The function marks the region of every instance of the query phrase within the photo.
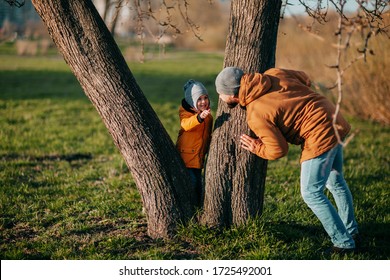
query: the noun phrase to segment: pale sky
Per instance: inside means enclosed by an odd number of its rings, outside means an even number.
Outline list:
[[[293,5],[291,5],[287,6],[286,10],[286,14],[295,14],[304,12],[304,7],[300,4],[298,0],[288,0],[289,3]],[[345,9],[347,11],[354,11],[357,9],[357,5],[355,1],[353,0],[348,0],[346,4]],[[311,4],[315,7],[318,1],[316,0],[306,0],[306,4]],[[327,4],[325,3],[324,3],[325,5]],[[333,6],[330,4],[329,4],[329,5]]]

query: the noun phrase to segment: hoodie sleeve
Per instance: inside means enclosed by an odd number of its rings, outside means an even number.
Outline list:
[[[270,121],[264,119],[262,122],[257,123],[256,128],[254,132],[260,139],[262,143],[259,144],[256,150],[256,155],[264,159],[271,160],[275,160],[287,155],[288,151],[288,144],[285,138],[282,134],[278,127],[276,126]]]
[[[194,114],[184,111],[186,110],[181,110],[179,114],[180,120],[180,124],[184,131],[188,131],[199,125],[200,123],[197,116],[198,116],[198,114]]]

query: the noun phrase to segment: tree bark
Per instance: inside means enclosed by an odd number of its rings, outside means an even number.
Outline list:
[[[230,110],[225,103],[220,101],[218,107],[213,135],[206,167],[204,212],[202,218],[202,223],[211,227],[217,227],[244,224],[249,218],[261,215],[263,206],[267,161],[256,156],[240,147],[239,136],[244,133],[254,135],[247,126],[245,109],[238,106]],[[261,72],[275,65],[275,57],[277,36],[281,5],[281,1],[253,0],[232,0],[229,29],[225,53],[224,67],[231,66],[236,66],[247,72]]]
[[[110,33],[90,0],[77,1],[73,0],[33,0],[32,3],[45,23],[54,42],[80,83],[85,93],[96,108],[128,166],[142,197],[144,207],[146,211],[149,235],[154,238],[169,237],[175,233],[177,222],[189,219],[194,213],[195,194],[188,181],[185,167],[172,141],[137,84],[120,51]]]

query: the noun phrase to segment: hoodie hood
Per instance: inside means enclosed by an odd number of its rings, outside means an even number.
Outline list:
[[[244,74],[241,79],[239,95],[238,97],[240,102],[240,106],[246,106],[250,103],[268,92],[271,87],[271,80],[269,76],[265,74],[255,73],[251,74]]]

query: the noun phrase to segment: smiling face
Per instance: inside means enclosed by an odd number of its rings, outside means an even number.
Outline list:
[[[203,111],[209,109],[210,103],[208,96],[209,95],[202,95],[198,98],[197,103],[197,107],[199,111]]]

